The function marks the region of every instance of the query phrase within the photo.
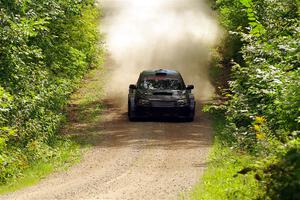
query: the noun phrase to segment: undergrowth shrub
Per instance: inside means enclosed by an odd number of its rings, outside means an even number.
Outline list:
[[[220,22],[228,31],[227,42],[220,53],[223,54],[223,60],[233,60],[231,75],[229,87],[224,93],[227,99],[221,106],[213,105],[207,110],[220,112],[225,114],[227,126],[227,133],[231,135],[233,142],[227,145],[257,157],[257,162],[250,166],[251,172],[257,173],[254,178],[261,183],[264,194],[260,199],[300,199],[299,190],[300,179],[299,174],[300,167],[299,163],[300,109],[300,53],[300,29],[299,2],[295,0],[282,1],[278,0],[236,0],[232,1],[224,0],[213,1],[215,9],[219,12]],[[229,47],[231,54],[224,52]],[[228,43],[236,46],[228,46]]]
[[[100,50],[97,44],[99,40],[97,26],[99,12],[93,0],[74,1],[69,0],[5,0],[0,2],[0,131],[0,184],[4,184],[8,179],[19,175],[22,171],[33,163],[42,160],[47,160],[57,155],[57,131],[64,120],[62,110],[66,104],[68,97],[87,70],[91,69],[98,64]]]

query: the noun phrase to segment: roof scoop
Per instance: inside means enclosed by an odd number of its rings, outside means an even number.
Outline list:
[[[158,76],[167,76],[167,73],[161,72],[156,72],[155,75]]]
[[[156,70],[155,73],[156,76],[167,76],[167,74],[166,70],[160,69],[158,70]]]

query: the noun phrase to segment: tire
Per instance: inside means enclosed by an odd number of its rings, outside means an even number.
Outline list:
[[[194,120],[194,115],[190,116],[189,115],[186,119],[187,122],[193,122]]]
[[[129,100],[128,105],[128,117],[129,121],[136,121],[137,119],[137,117],[135,111],[130,102]]]
[[[190,122],[194,121],[195,111],[195,105],[196,105],[194,101],[192,108],[191,106],[191,110],[189,114],[186,118],[187,123],[188,122]]]

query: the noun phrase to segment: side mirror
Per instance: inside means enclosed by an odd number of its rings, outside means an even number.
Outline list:
[[[194,85],[187,85],[186,89],[189,90],[190,90],[194,89]]]
[[[129,89],[137,89],[137,86],[134,84],[130,84],[129,87]]]

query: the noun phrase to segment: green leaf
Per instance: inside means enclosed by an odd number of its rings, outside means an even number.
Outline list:
[[[245,7],[250,8],[252,5],[252,0],[240,0],[240,1]]]

